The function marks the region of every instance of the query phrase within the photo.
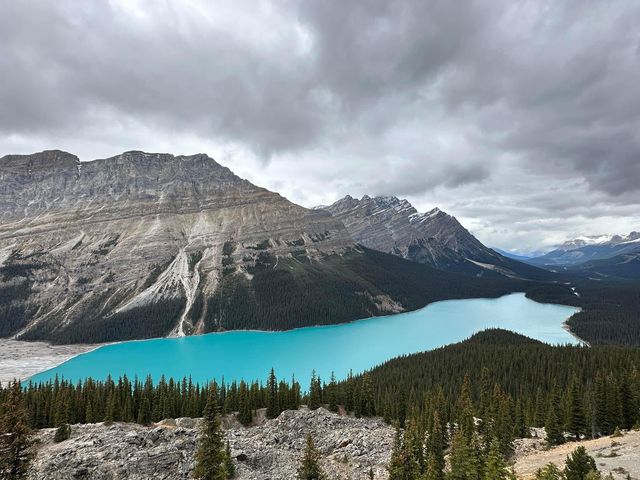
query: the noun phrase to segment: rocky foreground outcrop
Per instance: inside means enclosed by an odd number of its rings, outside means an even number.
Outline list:
[[[264,421],[261,425],[246,428],[231,419],[225,419],[226,432],[238,470],[238,478],[249,480],[287,480],[295,478],[300,459],[304,451],[306,434],[311,433],[323,457],[322,464],[331,479],[368,479],[368,471],[372,468],[376,479],[387,478],[385,467],[392,449],[394,431],[380,419],[359,419],[333,414],[322,408],[312,411],[303,408],[297,411],[285,411],[277,419]],[[53,442],[54,429],[44,429],[39,434],[39,446],[29,478],[34,480],[91,479],[101,480],[114,479],[146,480],[151,479],[186,479],[191,477],[198,436],[198,421],[193,419],[165,420],[151,427],[119,423],[108,426],[101,424],[73,425],[71,439],[57,444]]]

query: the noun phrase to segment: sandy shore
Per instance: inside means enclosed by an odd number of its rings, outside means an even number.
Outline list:
[[[0,339],[0,381],[3,385],[14,379],[25,379],[37,373],[54,367],[79,354],[98,348],[100,344],[66,345],[52,345],[42,342],[27,342],[8,339]]]

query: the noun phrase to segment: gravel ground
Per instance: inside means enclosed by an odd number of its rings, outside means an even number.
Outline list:
[[[515,464],[515,471],[519,478],[528,479],[534,478],[535,471],[549,463],[554,463],[561,468],[564,468],[565,460],[568,454],[572,452],[577,446],[582,445],[595,460],[599,470],[605,474],[612,473],[615,479],[627,479],[629,474],[632,480],[640,480],[640,431],[624,432],[623,437],[604,437],[599,439],[568,443],[548,450],[542,450],[544,443],[540,440],[530,439],[520,440],[517,448],[523,453],[517,455],[517,460]]]
[[[23,380],[39,372],[52,368],[77,355],[96,348],[100,345],[52,345],[42,342],[27,342],[8,339],[0,339],[0,383],[5,384],[15,378]]]

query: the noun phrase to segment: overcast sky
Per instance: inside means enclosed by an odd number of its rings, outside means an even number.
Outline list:
[[[252,182],[270,188],[305,206],[329,203],[345,195],[395,195],[409,199],[421,211],[437,206],[455,215],[487,245],[524,251],[536,250],[581,234],[622,233],[640,229],[640,4],[637,0],[513,1],[415,0],[323,1],[64,1],[0,0],[0,155],[58,148],[75,153],[83,160],[108,157],[130,149],[184,154],[205,152]]]

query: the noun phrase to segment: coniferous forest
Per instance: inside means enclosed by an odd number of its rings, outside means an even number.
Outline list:
[[[598,281],[567,276],[566,281],[573,285],[576,291],[572,290],[568,284],[538,284],[527,289],[527,297],[540,302],[565,304],[580,307],[581,311],[574,314],[567,322],[572,332],[582,339],[592,344],[629,345],[640,345],[640,284],[636,281]]]

